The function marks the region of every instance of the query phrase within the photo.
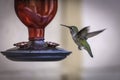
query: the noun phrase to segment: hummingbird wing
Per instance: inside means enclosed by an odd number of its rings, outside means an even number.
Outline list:
[[[85,39],[81,39],[81,44],[84,48],[86,51],[87,49],[87,51],[92,58],[93,56],[93,55],[90,47],[88,43]]]
[[[76,35],[79,37],[86,37],[89,30],[89,26],[85,27],[79,31]]]
[[[87,39],[95,36],[104,31],[106,29],[102,29],[102,30],[92,32],[88,33],[87,32],[86,39]]]

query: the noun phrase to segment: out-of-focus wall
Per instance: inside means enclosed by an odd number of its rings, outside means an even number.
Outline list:
[[[84,52],[84,71],[84,80],[120,80],[120,25],[120,0],[83,0],[82,7],[83,16],[82,21],[83,19],[83,26],[91,26],[90,29],[90,31],[98,30],[106,28],[106,30],[100,34],[92,38],[88,39],[88,41],[91,46],[91,47],[94,57],[93,59],[89,57],[88,53],[86,51],[82,51]]]

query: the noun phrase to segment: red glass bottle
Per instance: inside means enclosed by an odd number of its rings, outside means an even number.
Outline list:
[[[35,49],[41,49],[45,47],[46,47],[46,45],[44,41],[44,34],[45,28],[50,22],[54,17],[57,11],[57,5],[58,7],[57,0],[15,0],[15,11],[20,20],[27,26],[29,34],[29,40],[31,43],[31,47]]]

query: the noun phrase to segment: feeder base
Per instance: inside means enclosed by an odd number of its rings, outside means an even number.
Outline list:
[[[66,58],[71,52],[69,51],[63,50],[65,49],[57,48],[52,48],[40,50],[31,50],[27,49],[29,50],[24,50],[23,48],[23,50],[16,47],[5,51],[0,52],[9,59],[15,61],[59,61]]]

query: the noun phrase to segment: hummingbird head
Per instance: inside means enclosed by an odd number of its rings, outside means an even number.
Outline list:
[[[79,33],[78,32],[78,28],[75,26],[69,26],[61,24],[61,26],[63,26],[69,28],[72,35]]]

